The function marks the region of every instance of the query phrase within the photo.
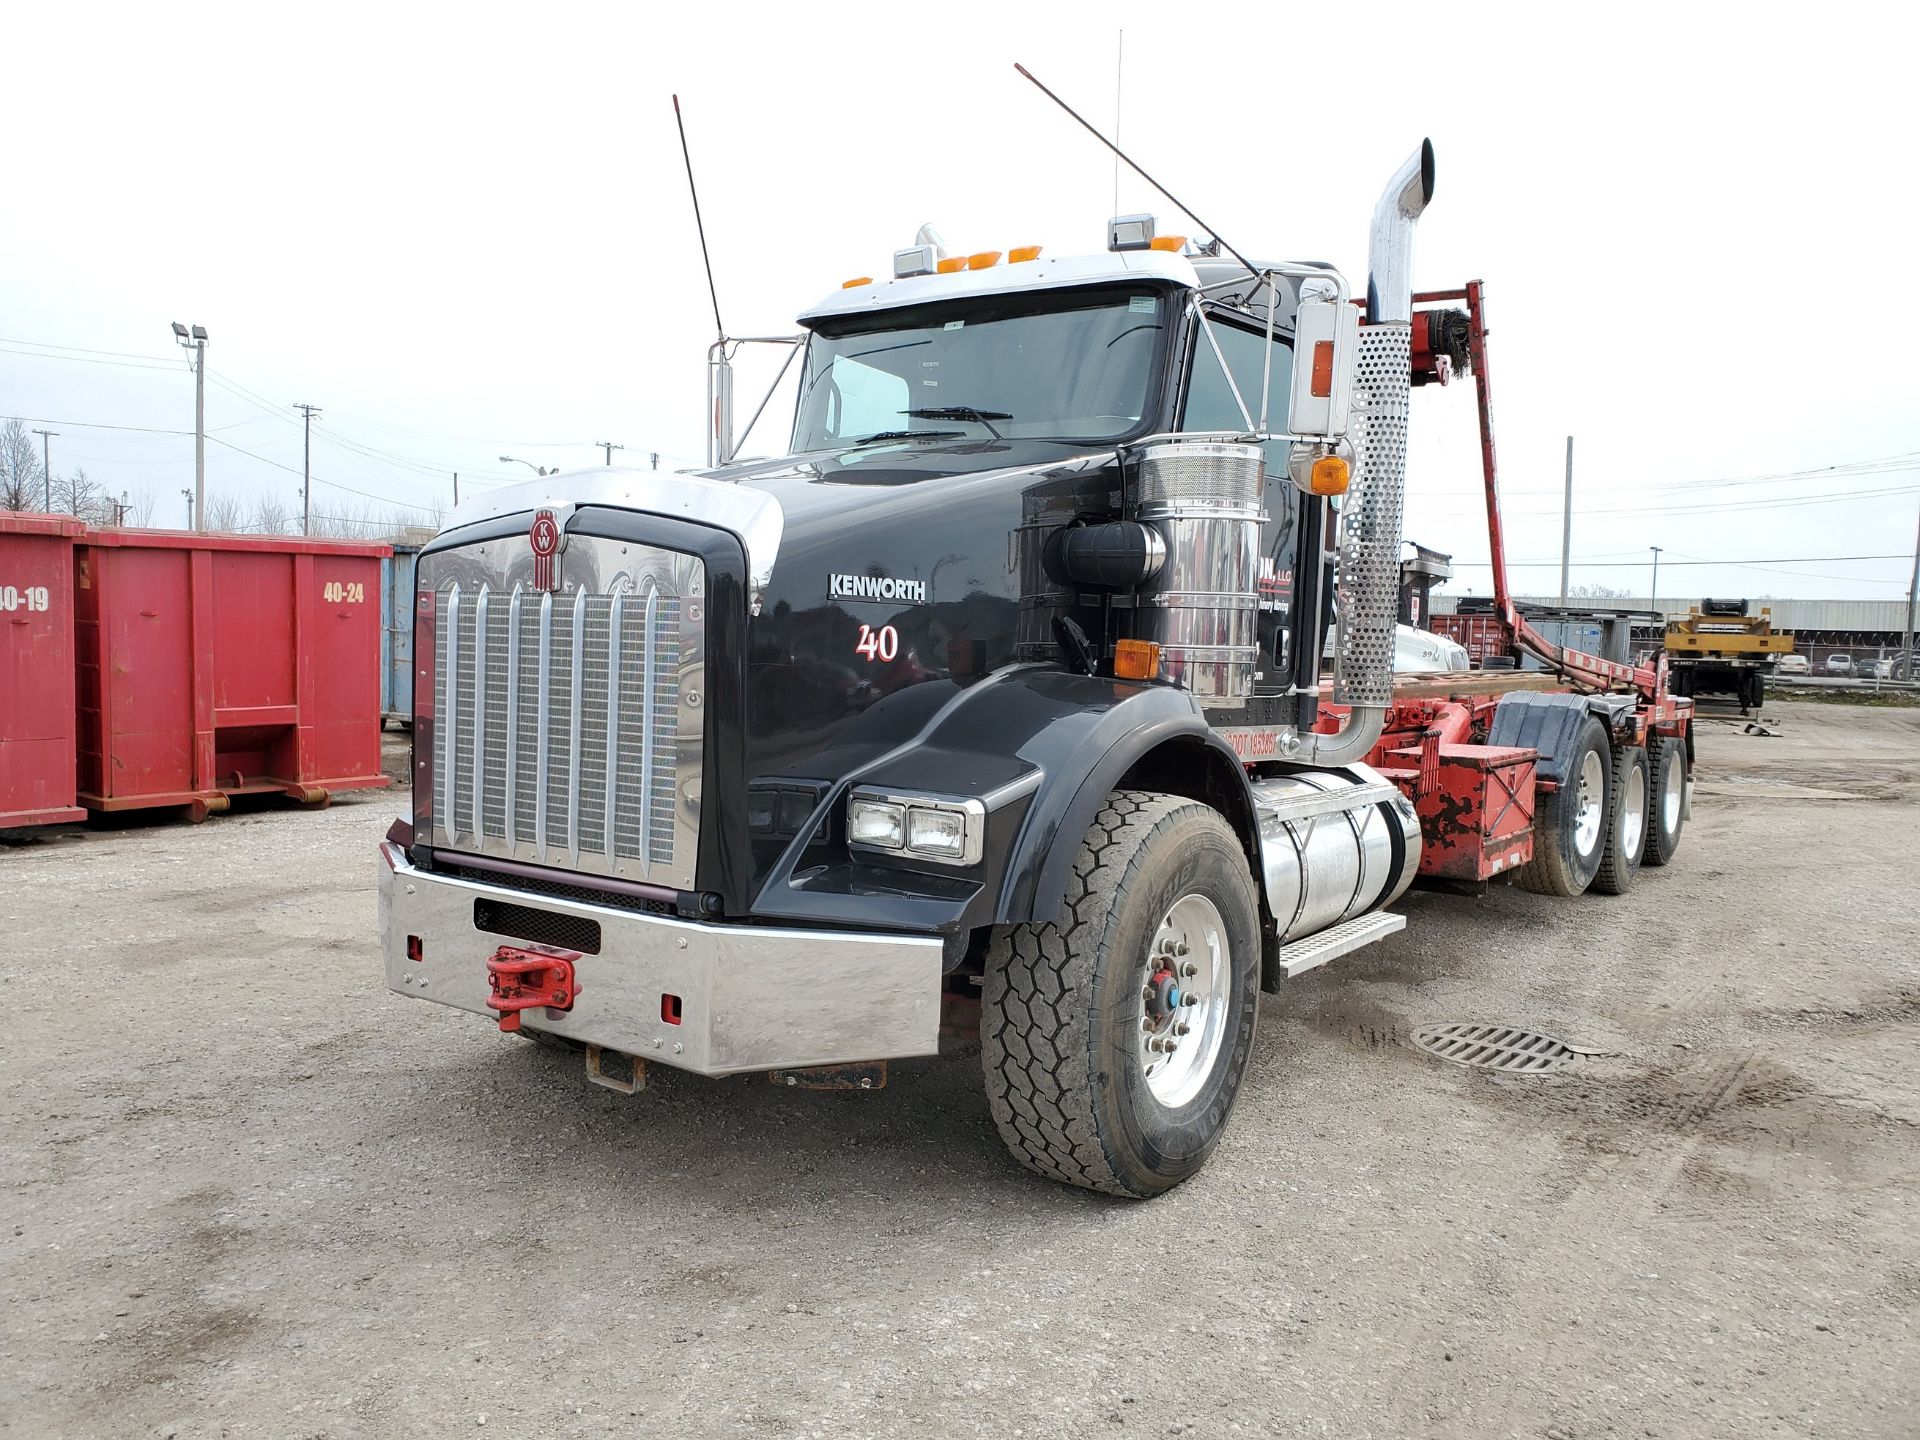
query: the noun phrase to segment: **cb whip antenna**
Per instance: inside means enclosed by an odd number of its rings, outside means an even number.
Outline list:
[[[1201,229],[1213,237],[1253,276],[1261,272],[1252,263],[1176,197],[1121,150],[1117,144],[1110,140],[1022,65],[1016,61],[1014,68],[1098,140]]]
[[[718,336],[724,340],[725,330],[721,318],[713,272],[685,132],[681,108],[675,93],[672,99],[695,216]]]

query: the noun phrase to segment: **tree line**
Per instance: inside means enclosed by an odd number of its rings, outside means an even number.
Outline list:
[[[145,489],[119,501],[77,466],[65,475],[56,470],[49,485],[40,447],[24,423],[16,419],[0,425],[0,511],[50,511],[75,516],[90,525],[150,528],[156,524],[156,497]],[[225,492],[212,492],[207,495],[203,529],[223,534],[296,535],[302,532],[302,514],[288,501],[272,491],[249,499]],[[315,537],[381,539],[415,530],[437,530],[445,519],[443,510],[330,504],[326,512],[314,514],[310,533]],[[162,528],[187,528],[185,501],[178,508],[179,525],[162,524]]]

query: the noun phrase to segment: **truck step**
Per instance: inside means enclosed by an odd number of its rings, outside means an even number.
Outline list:
[[[1404,915],[1376,912],[1352,919],[1282,947],[1278,953],[1280,967],[1286,978],[1292,978],[1404,929],[1407,923]]]
[[[1321,791],[1296,788],[1256,782],[1251,786],[1256,807],[1262,820],[1278,823],[1295,821],[1319,815],[1350,811],[1392,800],[1401,793],[1391,781],[1375,780],[1368,783]]]

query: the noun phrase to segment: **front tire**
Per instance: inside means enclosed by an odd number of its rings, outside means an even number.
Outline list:
[[[1257,895],[1245,853],[1234,831],[1215,810],[1181,797],[1123,790],[1111,795],[1081,844],[1058,923],[1009,927],[996,933],[987,956],[982,1019],[982,1057],[991,1112],[1007,1148],[1029,1169],[1066,1183],[1129,1198],[1157,1196],[1199,1171],[1221,1136],[1247,1067],[1256,1023],[1260,956]]]

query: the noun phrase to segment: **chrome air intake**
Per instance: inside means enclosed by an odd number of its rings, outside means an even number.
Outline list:
[[[1264,455],[1256,445],[1195,441],[1152,444],[1140,451],[1133,477],[1131,515],[1158,535],[1166,557],[1158,572],[1137,591],[1135,637],[1160,644],[1162,676],[1185,687],[1207,708],[1239,707],[1251,696],[1259,655],[1257,628],[1257,581]]]

